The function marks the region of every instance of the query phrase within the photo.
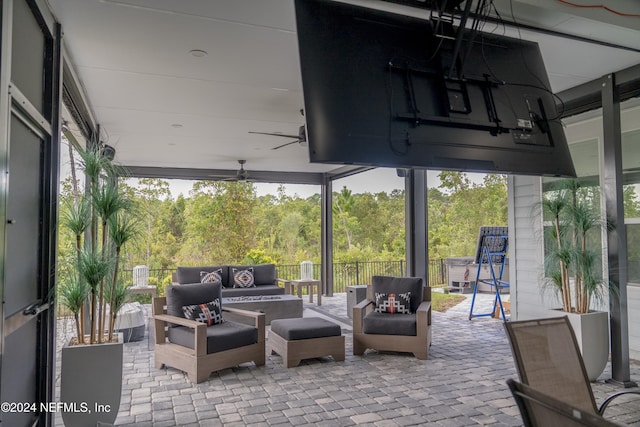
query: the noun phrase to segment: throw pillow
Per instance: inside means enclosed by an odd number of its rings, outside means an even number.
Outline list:
[[[200,271],[200,282],[203,283],[207,283],[222,284],[222,269],[218,269],[210,272],[204,271]]]
[[[185,306],[182,307],[185,318],[203,323],[209,326],[225,322],[222,317],[220,299],[216,298],[216,299],[205,304],[197,304]]]
[[[374,311],[382,313],[403,314],[410,314],[411,294],[410,292],[396,294],[392,293],[388,294],[380,293],[375,293],[375,302],[376,306]]]
[[[254,271],[252,267],[246,269],[242,269],[232,268],[232,272],[234,280],[233,288],[244,288],[255,287],[254,278]]]

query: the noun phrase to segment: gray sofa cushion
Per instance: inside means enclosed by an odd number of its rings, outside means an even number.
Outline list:
[[[213,301],[217,298],[221,298],[221,285],[205,283],[205,284],[195,283],[197,284],[173,285],[167,286],[165,290],[167,305],[167,314],[183,318],[185,317],[182,307],[190,305],[207,303]]]
[[[202,267],[177,267],[176,276],[177,280],[179,284],[186,284],[201,283],[201,272],[211,272],[220,269],[222,270],[222,282],[223,286],[228,286],[229,280],[229,271],[227,266],[206,266]]]
[[[261,285],[256,287],[246,288],[226,288],[222,289],[222,295],[224,298],[242,296],[272,295],[284,295],[284,288],[280,287],[276,285]]]
[[[200,283],[200,275],[202,271],[210,272],[218,269],[222,269],[222,286],[225,288],[233,288],[233,277],[231,274],[232,268],[245,269],[252,267],[254,270],[254,282],[256,286],[265,285],[276,285],[277,276],[275,264],[260,264],[258,265],[249,265],[239,266],[235,265],[229,266],[215,266],[193,267],[178,267],[176,273],[176,279],[179,284],[185,284]],[[260,295],[265,293],[258,293],[255,295]]]
[[[424,288],[422,278],[416,277],[401,277],[379,276],[372,276],[372,290],[374,297],[376,293],[388,294],[393,293],[400,293],[411,292],[411,301],[410,308],[412,313],[416,312],[422,301]]]
[[[309,318],[281,319],[272,320],[271,325],[271,332],[276,334],[287,340],[297,340],[317,338],[342,335],[340,326],[332,322],[321,318],[311,317]]]
[[[226,321],[223,323],[207,327],[207,354],[214,353],[257,343],[258,337],[258,330],[254,327],[230,321]],[[195,346],[194,330],[186,327],[178,326],[169,329],[168,334],[169,341],[176,344],[193,349]]]
[[[234,268],[241,270],[251,267],[253,268],[254,279],[254,283],[256,286],[265,285],[272,285],[276,284],[276,268],[274,264],[261,264],[257,265],[246,265],[242,266],[236,265],[231,265],[228,267],[229,275],[232,270]],[[230,283],[230,287],[234,286],[233,285],[233,277],[229,276],[228,281],[222,283]]]
[[[363,332],[367,334],[398,335],[413,336],[417,336],[416,319],[416,314],[400,314],[396,313],[392,314],[386,313],[370,312],[363,318]]]

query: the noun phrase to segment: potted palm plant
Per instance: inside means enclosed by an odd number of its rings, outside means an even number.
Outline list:
[[[606,226],[599,212],[599,195],[596,187],[583,187],[577,179],[558,180],[550,191],[545,192],[542,203],[545,218],[551,222],[551,226],[545,228],[545,238],[546,250],[544,286],[558,295],[562,305],[561,310],[567,314],[575,332],[590,380],[594,382],[603,371],[607,361],[609,352],[608,312],[594,310],[593,305],[605,303],[609,288],[608,283],[603,277],[600,259],[601,255],[600,244],[601,235]]]
[[[114,333],[114,324],[118,311],[124,303],[127,290],[118,277],[121,248],[137,234],[137,225],[131,214],[131,203],[123,193],[118,191],[117,181],[119,172],[98,147],[84,150],[78,149],[86,178],[86,187],[83,195],[79,195],[61,208],[61,226],[75,236],[75,252],[61,275],[58,290],[59,302],[73,314],[76,335],[62,350],[61,383],[61,400],[65,403],[63,418],[66,426],[95,425],[99,422],[114,423],[119,408],[122,383],[123,340]]]

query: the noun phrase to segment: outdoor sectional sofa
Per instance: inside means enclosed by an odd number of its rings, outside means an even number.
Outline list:
[[[203,272],[210,273],[210,272],[219,271],[222,281],[222,298],[246,296],[284,295],[284,288],[277,285],[277,279],[276,268],[274,264],[259,264],[257,265],[234,266],[236,265],[224,266],[186,267],[178,267],[176,274],[177,284],[186,284],[201,283],[201,279]],[[254,282],[255,286],[247,287],[234,287],[234,277],[233,272],[235,268],[236,271],[252,269]]]

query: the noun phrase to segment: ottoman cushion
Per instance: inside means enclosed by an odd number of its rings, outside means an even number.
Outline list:
[[[271,321],[271,331],[288,341],[295,340],[300,340],[318,338],[341,335],[341,329],[339,325],[321,318],[309,317],[311,318],[281,319]]]

